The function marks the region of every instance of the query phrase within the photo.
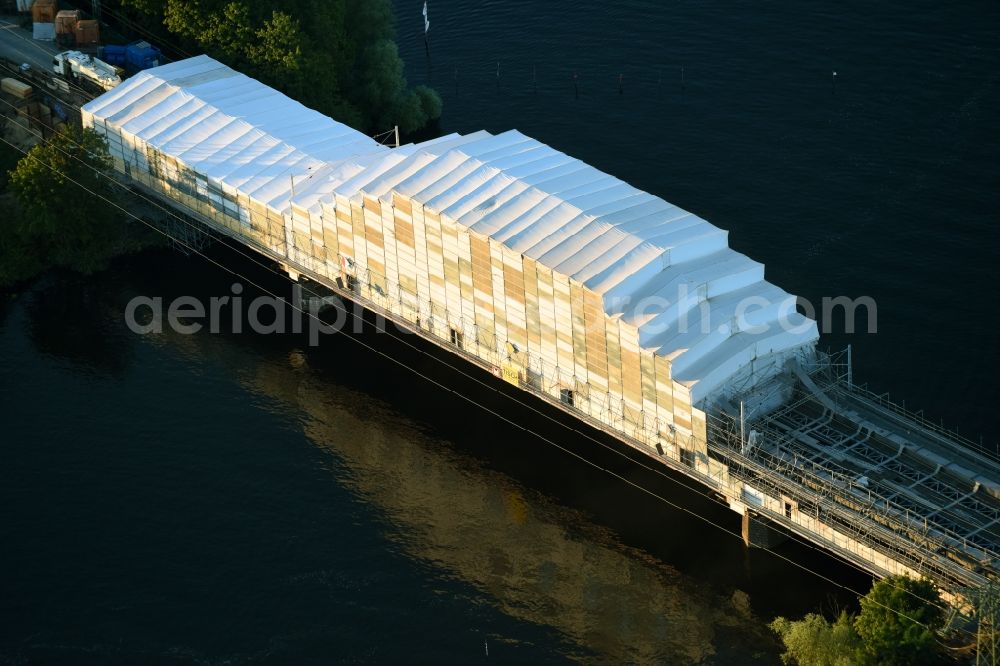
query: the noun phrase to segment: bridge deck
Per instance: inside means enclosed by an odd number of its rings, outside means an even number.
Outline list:
[[[747,425],[753,445],[748,453],[755,458],[766,457],[771,468],[777,460],[795,470],[807,470],[840,486],[839,502],[859,514],[887,527],[913,543],[914,549],[941,555],[975,572],[996,574],[996,553],[1000,552],[1000,465],[993,457],[971,450],[958,441],[890,411],[839,381],[830,382],[821,389],[806,378],[797,389],[791,404]]]
[[[786,407],[747,424],[757,444],[748,448],[740,442],[738,421],[724,415],[709,415],[709,460],[686,461],[657,446],[658,442],[624,434],[570,405],[562,403],[530,383],[519,383],[522,388],[712,489],[734,504],[747,501],[748,490],[759,498],[766,494],[774,503],[751,503],[755,512],[879,576],[894,571],[894,562],[932,578],[942,589],[959,599],[967,589],[980,587],[996,574],[998,489],[999,466],[994,460],[976,455],[945,434],[929,430],[913,418],[896,419],[881,406],[838,379],[830,380],[830,364],[824,361],[809,375],[801,375]],[[348,289],[271,250],[238,237],[239,241],[340,295],[356,301],[430,341],[489,370],[498,361],[480,358],[398,314],[401,303]],[[232,231],[177,202],[164,200],[222,235],[233,235]],[[801,516],[789,516],[773,505],[783,497],[794,498]],[[161,193],[148,189],[150,196],[163,197]]]

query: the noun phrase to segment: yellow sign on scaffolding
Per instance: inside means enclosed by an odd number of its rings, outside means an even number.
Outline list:
[[[517,366],[506,364],[502,365],[502,378],[506,381],[516,386],[520,386],[519,375],[519,370]]]

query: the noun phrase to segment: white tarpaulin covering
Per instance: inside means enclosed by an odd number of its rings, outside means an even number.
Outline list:
[[[141,72],[83,107],[83,111],[173,157],[210,179],[229,186],[276,209],[287,207],[292,177],[298,183],[328,163],[379,150],[389,152],[372,139],[301,104],[276,91],[203,55]]]
[[[746,390],[779,370],[783,358],[813,347],[818,336],[815,324],[794,312],[794,297],[764,280],[764,266],[728,248],[727,232],[694,215],[513,130],[495,136],[483,131],[464,136],[452,135],[392,150],[207,57],[201,56],[142,72],[84,107],[84,111],[172,156],[204,175],[279,210],[288,207],[291,175],[296,177],[295,203],[314,210],[320,201],[332,202],[336,194],[359,200],[363,194],[390,201],[393,192],[410,198],[472,230],[578,281],[603,297],[606,312],[638,328],[642,346],[670,359],[673,379],[690,386],[693,403]]]
[[[723,394],[742,393],[779,371],[783,360],[797,351],[811,350],[818,336],[815,323],[795,313],[795,297],[764,280],[764,266],[727,247],[727,232],[686,211],[642,191],[514,130],[496,136],[483,132],[463,137],[451,136],[379,157],[335,190],[341,195],[359,197],[362,193],[389,201],[393,192],[408,197],[478,233],[492,237],[508,247],[578,281],[603,296],[606,313],[639,328],[640,345],[672,360],[672,378],[691,387],[693,402],[701,403],[715,392]]]

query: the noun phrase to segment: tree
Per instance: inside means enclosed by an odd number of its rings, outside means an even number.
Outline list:
[[[40,271],[40,261],[34,257],[25,243],[22,235],[17,232],[22,226],[20,209],[14,195],[9,189],[10,174],[24,154],[6,142],[0,142],[0,207],[4,212],[0,222],[0,289],[31,277]],[[4,122],[0,118],[0,126]]]
[[[395,43],[395,21],[390,0],[286,0],[278,11],[266,0],[123,0],[130,13],[139,12],[142,22],[159,20],[174,38],[180,37],[186,48],[200,48],[226,64],[285,93],[312,108],[368,133],[387,130],[397,123],[404,132],[416,131],[441,115],[442,101],[435,91],[422,85],[410,90],[403,74],[404,66]]]
[[[0,193],[5,192],[9,183],[10,171],[16,167],[17,163],[23,155],[21,152],[5,141],[0,141]],[[3,132],[5,128],[4,125],[6,118],[0,116],[0,136],[4,136]]]
[[[940,660],[935,634],[943,623],[942,603],[939,592],[929,580],[912,578],[905,576],[895,576],[876,582],[869,593],[861,599],[861,611],[855,622],[855,628],[865,644],[867,653],[879,664],[894,665],[927,664]]]
[[[791,621],[781,617],[776,618],[770,626],[780,637],[786,650],[781,659],[786,664],[798,664],[802,666],[854,666],[868,663],[865,647],[853,625],[853,617],[843,611],[833,624],[819,614],[808,614],[802,620]]]
[[[861,613],[855,617],[843,611],[832,625],[819,614],[807,614],[802,620],[791,621],[779,616],[770,625],[783,641],[786,650],[781,659],[787,664],[797,663],[801,666],[847,666],[852,665],[903,666],[939,663],[942,658],[934,633],[943,625],[942,603],[939,592],[929,580],[896,576],[876,582],[868,594],[860,599]]]
[[[65,124],[50,140],[31,149],[10,173],[10,187],[19,205],[18,213],[3,220],[0,244],[5,282],[31,277],[26,274],[50,266],[61,266],[89,274],[104,267],[109,259],[121,250],[124,233],[123,215],[106,201],[114,197],[114,186],[106,176],[112,165],[104,139],[91,130],[80,131]]]
[[[166,0],[163,13],[163,24],[173,33],[192,39],[201,47],[230,63],[234,67],[246,66],[248,59],[245,51],[254,44],[254,29],[251,23],[249,7],[243,2],[229,2],[223,5],[217,3],[194,1],[179,2],[175,0]]]
[[[11,196],[8,192],[0,196],[0,204],[4,209],[4,214],[0,222],[0,289],[13,285],[37,275],[43,268],[42,263],[19,230],[22,226],[21,213],[15,201],[8,205],[7,198]]]
[[[270,19],[266,20],[256,32],[256,41],[246,49],[252,62],[265,69],[272,77],[279,76],[285,72],[299,70],[302,57],[301,37],[299,27],[299,22],[283,12],[274,11]]]
[[[403,132],[412,132],[424,126],[430,121],[440,116],[442,103],[436,92],[425,86],[407,90],[407,82],[403,74],[403,64],[394,41],[382,39],[367,45],[358,56],[354,77],[354,87],[349,90],[350,98],[354,104],[370,110],[369,130],[390,128],[398,124]]]

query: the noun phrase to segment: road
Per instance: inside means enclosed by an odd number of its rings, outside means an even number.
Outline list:
[[[55,43],[34,40],[30,31],[21,28],[15,20],[0,17],[0,56],[10,59],[19,63],[28,63],[33,68],[45,71],[51,71],[52,56],[60,51]]]
[[[96,91],[89,90],[74,82],[67,81],[52,72],[52,57],[62,50],[53,42],[45,42],[32,39],[30,31],[21,28],[13,17],[0,17],[0,59],[5,58],[12,64],[28,63],[31,67],[31,73],[27,75],[17,75],[23,80],[43,91],[43,95],[40,99],[47,104],[57,100],[67,112],[73,115],[73,110],[95,97]],[[2,76],[8,76],[7,68],[3,68]]]

